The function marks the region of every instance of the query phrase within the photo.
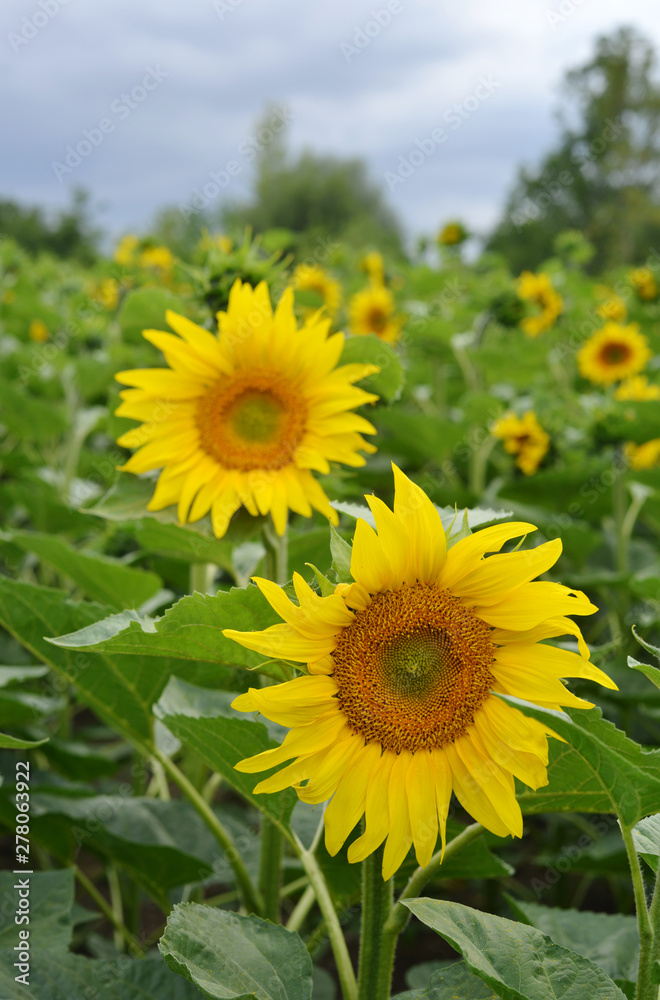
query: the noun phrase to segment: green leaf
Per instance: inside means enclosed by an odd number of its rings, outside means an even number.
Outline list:
[[[559,946],[539,931],[526,925],[451,902],[421,898],[403,901],[415,916],[438,933],[462,955],[467,965],[503,1000],[586,1000],[624,1000],[624,994],[602,970],[580,955]]]
[[[609,812],[616,814],[625,825],[632,825],[644,816],[660,811],[660,750],[646,751],[603,717],[600,709],[570,710],[565,713],[542,708],[509,696],[499,696],[526,714],[544,723],[567,741],[568,745],[550,739],[551,753],[548,785],[534,791],[526,790],[518,796],[523,811],[529,813],[556,811]]]
[[[49,672],[48,666],[0,666],[0,688],[4,688],[11,685],[15,682],[20,683],[24,681],[36,680],[46,676]]]
[[[498,995],[477,976],[472,973],[463,962],[458,962],[444,969],[438,970],[432,974],[426,987],[411,990],[396,995],[392,1000],[458,1000],[496,1000]]]
[[[48,742],[48,739],[36,740],[37,741],[19,739],[7,734],[0,733],[0,748],[5,749],[28,749],[36,747]]]
[[[597,437],[600,441],[614,442],[627,441],[642,443],[660,437],[660,412],[656,402],[649,401],[611,401],[609,412],[602,417],[595,429]]]
[[[167,890],[183,884],[202,881],[213,873],[215,866],[229,872],[214,837],[186,800],[164,801],[145,797],[110,795],[75,797],[37,792],[31,796],[31,837],[45,846],[63,860],[81,848],[122,866],[156,899],[162,899]],[[2,817],[8,822],[7,798],[2,796]]]
[[[627,656],[627,662],[628,666],[644,675],[653,683],[655,687],[660,688],[660,669],[651,665],[642,662],[637,660],[631,656]]]
[[[332,558],[332,568],[336,574],[339,582],[352,582],[351,569],[352,546],[341,537],[332,524],[330,526],[330,547]]]
[[[576,952],[596,964],[612,979],[635,982],[637,978],[640,944],[636,917],[630,915],[599,913],[543,906],[535,903],[519,901],[507,895],[507,899],[513,910],[515,916],[541,931],[562,947]]]
[[[25,551],[37,555],[39,559],[79,586],[86,596],[115,608],[138,608],[162,588],[162,580],[154,573],[129,567],[119,560],[94,553],[79,551],[57,536],[25,532],[12,532],[2,536]]]
[[[20,388],[8,379],[0,378],[0,397],[3,401],[2,414],[2,423],[24,442],[29,442],[33,445],[40,445],[64,433],[67,427],[60,403],[40,399],[30,393],[24,388]]]
[[[653,645],[639,636],[634,625],[632,627],[632,633],[639,644],[646,650],[651,653],[654,657],[660,661],[660,648]]]
[[[68,948],[72,934],[72,910],[74,898],[74,873],[72,868],[44,872],[36,872],[31,875],[15,874],[9,871],[0,872],[0,899],[11,902],[11,907],[3,907],[3,914],[12,913],[11,921],[0,921],[0,949],[13,949],[18,942],[18,931],[21,926],[29,930],[30,949],[33,957],[36,951]],[[14,921],[13,914],[18,907],[18,891],[15,886],[24,879],[29,881],[29,923],[17,925]]]
[[[176,297],[170,292],[162,288],[151,287],[136,289],[128,294],[123,303],[118,316],[123,340],[130,343],[144,343],[141,332],[145,329],[156,329],[166,331],[170,330],[165,317],[166,310],[171,310],[180,314],[184,314],[185,307],[180,299]]]
[[[113,615],[81,631],[60,636],[52,641],[60,648],[96,651],[106,655],[133,654],[156,658],[165,656],[186,661],[202,661],[221,665],[228,669],[241,668],[254,669],[262,663],[264,657],[245,648],[232,639],[224,637],[221,630],[229,627],[242,631],[263,630],[280,620],[258,588],[252,585],[243,590],[236,588],[213,596],[196,593],[185,597],[166,611],[164,616],[155,620],[128,613]],[[281,670],[274,664],[263,671],[280,680],[283,676]]]
[[[366,336],[355,336],[346,338],[342,354],[339,361],[340,365],[359,363],[373,364],[379,366],[379,372],[364,379],[360,384],[368,391],[376,393],[386,402],[394,402],[400,394],[403,386],[404,372],[401,361],[393,348],[373,334]]]
[[[637,851],[656,873],[660,865],[660,815],[653,815],[642,820],[632,829],[633,840]]]
[[[335,587],[329,579],[312,563],[306,563],[312,570],[320,590],[321,596],[331,596],[335,591]]]
[[[192,903],[177,905],[170,916],[159,948],[168,966],[191,981],[208,997],[244,1000],[311,1000],[312,978],[311,960],[299,935],[254,916],[246,917],[233,913]]]
[[[0,994],[4,1000],[25,1000],[26,996],[41,1000],[132,1000],[199,1000],[199,991],[188,981],[174,974],[161,960],[149,956],[142,960],[131,960],[125,955],[113,961],[100,961],[76,954],[52,951],[44,954],[37,952],[31,957],[29,989],[14,980],[16,970],[12,968],[13,956],[6,959],[0,967]]]
[[[0,577],[0,623],[41,661],[47,663],[76,688],[79,699],[88,705],[112,728],[126,737],[133,745],[150,753],[153,736],[152,704],[159,697],[169,678],[175,672],[183,673],[194,680],[213,683],[214,676],[218,683],[241,690],[246,686],[237,685],[234,673],[218,665],[193,662],[186,664],[161,652],[147,656],[139,649],[126,655],[112,655],[87,649],[82,652],[46,641],[43,637],[71,634],[95,625],[112,611],[99,605],[70,601],[63,592]],[[131,612],[122,612],[118,617],[124,625],[135,614]]]
[[[142,550],[192,563],[205,562],[216,564],[231,572],[233,543],[208,536],[197,528],[197,524],[184,526],[173,523],[165,523],[153,517],[145,517],[134,526],[134,535]],[[94,508],[93,513],[99,512]]]
[[[229,783],[283,831],[287,833],[291,812],[298,798],[291,788],[279,793],[252,795],[253,787],[271,772],[248,774],[236,771],[234,765],[240,760],[257,754],[280,744],[269,738],[266,725],[249,720],[245,714],[231,709],[230,703],[234,696],[225,692],[213,691],[188,684],[173,677],[154,709],[154,713],[181,742],[192,749],[212,768],[222,774]]]

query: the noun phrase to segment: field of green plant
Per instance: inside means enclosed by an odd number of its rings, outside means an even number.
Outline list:
[[[563,232],[544,267],[514,275],[494,253],[467,263],[462,225],[451,223],[411,261],[325,239],[299,246],[289,232],[207,234],[188,260],[149,239],[125,236],[111,255],[88,267],[0,242],[0,576],[0,822],[6,835],[0,884],[0,994],[37,1000],[225,997],[282,1000],[477,1000],[657,998],[660,971],[660,668],[660,255],[596,277],[590,271],[591,247],[578,232]],[[484,736],[459,753],[483,704],[509,722],[511,738]],[[404,629],[397,599],[433,590],[433,615],[410,604]],[[487,669],[494,642],[522,660]],[[377,710],[368,699],[382,681],[392,698]],[[445,735],[431,742],[430,711]],[[371,656],[379,676],[359,673]]]

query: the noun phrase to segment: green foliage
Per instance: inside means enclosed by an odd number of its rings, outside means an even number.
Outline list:
[[[312,993],[312,965],[302,941],[298,936],[253,916],[247,917],[193,904],[183,904],[174,909],[159,947],[169,967],[194,983],[206,997],[246,1000],[256,997],[260,1000],[310,1000]]]
[[[595,252],[590,266],[596,270],[645,259],[650,247],[657,246],[660,228],[655,181],[648,168],[660,155],[659,133],[660,115],[660,88],[655,78],[656,58],[651,44],[632,28],[621,28],[609,35],[598,38],[592,59],[567,73],[562,89],[562,131],[556,148],[546,155],[535,170],[522,169],[505,208],[504,216],[489,241],[488,248],[504,254],[514,270],[533,269],[551,256],[561,230],[576,230],[593,245]],[[575,263],[585,263],[589,258],[582,255]],[[565,247],[560,244],[555,247],[561,255]]]
[[[600,968],[577,953],[556,945],[549,936],[513,921],[475,910],[457,903],[420,898],[404,902],[414,915],[438,933],[462,955],[469,968],[503,1000],[555,1000],[559,995],[565,1000],[582,1000],[586,995],[595,1000],[623,1000],[625,995]]]

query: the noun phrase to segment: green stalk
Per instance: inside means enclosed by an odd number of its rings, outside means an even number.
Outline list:
[[[658,992],[658,986],[652,982],[652,973],[654,961],[654,931],[647,907],[645,889],[642,871],[632,835],[632,827],[624,824],[620,820],[620,826],[629,864],[632,879],[640,942],[640,949],[639,972],[636,993],[636,1000],[657,1000]],[[654,894],[654,904],[657,893],[657,879]]]
[[[140,958],[144,957],[144,951],[137,941],[121,921],[117,921],[117,915],[90,879],[75,863],[73,867],[75,876],[88,894],[95,902],[103,913],[126,943],[129,949],[135,957]]]
[[[624,574],[628,572],[628,539],[626,535],[626,511],[627,503],[625,478],[622,472],[615,470],[615,476],[612,486],[612,509],[615,528],[616,548],[616,567],[617,571]],[[623,465],[623,457],[620,447],[616,453],[616,464],[615,469],[621,469]]]
[[[216,566],[211,563],[192,563],[190,567],[190,590],[191,594],[198,592],[204,595],[208,593],[211,582],[215,573]]]
[[[260,860],[258,889],[263,901],[263,917],[277,924],[279,920],[279,906],[283,849],[283,839],[281,831],[263,815],[261,826]]]
[[[399,897],[390,914],[384,926],[385,933],[394,937],[394,944],[398,935],[404,928],[410,916],[410,911],[403,904],[404,900],[417,897],[425,885],[433,876],[443,861],[446,861],[465,847],[483,832],[483,827],[478,823],[474,823],[466,828],[456,837],[447,844],[443,858],[442,851],[437,851],[426,866],[417,868]]]
[[[263,903],[231,838],[209,804],[173,761],[156,748],[154,754],[170,777],[174,781],[214,835],[225,855],[234,873],[246,910],[260,915],[263,911]]]
[[[321,820],[314,842],[308,851],[294,833],[295,844],[300,860],[314,892],[321,912],[334,957],[341,988],[343,1000],[357,1000],[357,985],[353,968],[337,913],[323,873],[314,855],[315,850],[323,827],[323,820]]]
[[[389,1000],[396,941],[396,937],[384,933],[385,924],[392,907],[393,894],[392,879],[385,881],[382,875],[382,864],[384,847],[380,847],[362,862],[362,916],[358,984],[358,1000]]]

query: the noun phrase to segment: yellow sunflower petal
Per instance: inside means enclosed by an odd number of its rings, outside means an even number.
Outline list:
[[[366,796],[369,785],[372,780],[375,767],[381,756],[381,748],[377,743],[373,742],[368,744],[357,753],[352,766],[344,775],[324,814],[325,832],[325,842],[329,855],[334,856],[340,850],[349,835],[365,811]]]
[[[395,758],[390,775],[388,793],[389,823],[389,831],[383,855],[382,872],[384,880],[389,879],[400,866],[405,858],[412,844],[412,834],[409,813],[406,803],[408,794],[407,775],[414,756],[404,751]]]
[[[431,753],[427,751],[419,751],[413,755],[407,774],[407,793],[410,825],[417,861],[422,868],[428,864],[434,852],[438,836],[438,822],[437,811],[433,806],[435,798],[435,773],[431,761]]]

